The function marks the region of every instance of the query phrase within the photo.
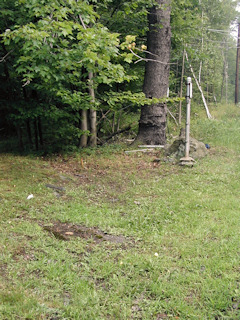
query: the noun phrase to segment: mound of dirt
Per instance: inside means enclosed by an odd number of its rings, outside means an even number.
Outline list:
[[[83,239],[89,240],[89,239],[94,241],[95,243],[99,243],[104,241],[108,241],[108,242],[121,244],[127,241],[127,238],[121,235],[111,235],[107,233],[102,231],[95,227],[88,227],[84,226],[76,225],[69,223],[54,222],[51,226],[43,226],[43,229],[53,234],[57,239],[64,240],[70,240],[73,238],[79,237]]]

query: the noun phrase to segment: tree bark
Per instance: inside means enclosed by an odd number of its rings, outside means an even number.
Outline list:
[[[92,146],[96,146],[97,144],[97,125],[96,127],[97,119],[97,113],[95,109],[90,109],[90,113],[89,117],[90,123],[90,132],[91,134],[89,140],[89,145]],[[94,103],[95,101],[95,94],[93,84],[93,73],[91,72],[90,71],[88,76],[89,78],[89,94],[91,98],[91,102]]]
[[[90,109],[90,114],[89,118],[90,124],[90,132],[91,134],[89,140],[89,145],[92,146],[96,146],[97,144],[97,113],[95,109]],[[88,78],[89,82],[89,94],[91,98],[91,102],[95,102],[95,94],[93,84],[93,73],[89,72]],[[87,126],[87,112],[83,110],[82,113],[82,117],[83,117],[81,129],[83,130],[83,127]],[[86,147],[87,145],[86,139],[86,135],[85,135],[81,137],[80,143],[81,147]],[[79,14],[79,18],[84,29],[85,29],[86,31],[87,27],[81,16]]]
[[[84,109],[82,110],[81,111],[81,120],[80,127],[82,131],[87,131],[88,129],[88,123],[87,118],[88,120],[87,111],[88,110]],[[80,147],[85,147],[87,146],[88,136],[86,133],[83,133],[80,138]]]
[[[143,91],[147,98],[162,98],[167,95],[169,83],[169,65],[170,57],[171,39],[170,16],[170,0],[157,0],[158,5],[153,6],[150,10],[148,16],[149,30],[147,40],[148,51],[157,56],[156,60],[162,61],[161,63],[153,61],[147,61],[145,65],[145,73]],[[150,106],[143,106],[141,109],[141,115],[139,123],[139,129],[137,141],[150,145],[165,144],[166,140],[167,112],[166,104],[162,103],[158,103]],[[147,54],[147,58],[151,59],[153,55]]]

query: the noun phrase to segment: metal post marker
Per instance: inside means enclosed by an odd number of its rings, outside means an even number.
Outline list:
[[[180,164],[182,165],[193,166],[195,160],[189,156],[190,144],[190,111],[191,107],[192,91],[192,84],[191,77],[188,77],[186,82],[187,88],[186,100],[187,100],[186,119],[186,125],[185,144],[185,157],[181,158],[180,160]]]

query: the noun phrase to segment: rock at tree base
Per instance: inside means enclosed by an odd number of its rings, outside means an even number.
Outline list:
[[[185,156],[185,130],[181,130],[180,135],[166,150],[166,155],[173,159],[179,159]],[[197,139],[190,137],[190,150],[189,155],[194,159],[199,159],[205,157],[208,153],[208,151],[204,143],[197,140]]]

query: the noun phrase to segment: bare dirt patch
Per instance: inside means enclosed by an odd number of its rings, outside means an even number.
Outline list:
[[[110,158],[101,154],[97,156],[91,158],[86,156],[80,159],[73,158],[69,157],[68,159],[64,160],[60,157],[58,157],[49,161],[50,167],[57,171],[60,175],[66,175],[71,178],[79,180],[78,182],[83,184],[88,183],[95,182],[97,178],[102,178],[102,177],[118,173],[123,176],[126,174],[132,173],[136,171],[142,171],[149,170],[153,169],[159,165],[152,161],[161,156],[161,152],[154,152],[150,154],[139,154],[130,156],[123,153],[118,153],[115,158]]]
[[[26,249],[26,247],[21,247],[21,246],[19,247],[15,250],[14,250],[12,254],[13,260],[17,262],[21,259],[25,260],[26,261],[32,261],[36,260],[34,253],[35,252],[32,252]]]
[[[8,273],[7,269],[8,267],[7,263],[1,263],[0,266],[0,277],[7,278]]]
[[[55,222],[50,226],[42,225],[43,229],[49,232],[54,235],[57,239],[68,241],[75,238],[80,238],[88,240],[92,240],[96,243],[100,243],[104,241],[110,242],[113,243],[121,244],[125,243],[128,239],[125,237],[121,235],[112,235],[102,231],[95,227],[89,227],[67,223]]]
[[[94,155],[91,157],[85,155],[81,158],[68,157],[64,159],[60,156],[53,159],[47,160],[48,166],[55,171],[45,186],[60,200],[70,201],[73,199],[68,194],[67,190],[73,190],[80,188],[86,192],[86,200],[97,205],[100,203],[109,203],[113,206],[125,205],[125,201],[123,195],[127,193],[132,184],[128,184],[130,180],[142,182],[150,177],[157,178],[179,173],[180,168],[171,164],[167,164],[162,161],[162,151],[156,151],[150,154],[135,154],[127,155],[121,152],[114,156],[102,154]],[[156,156],[159,161],[156,161]]]

